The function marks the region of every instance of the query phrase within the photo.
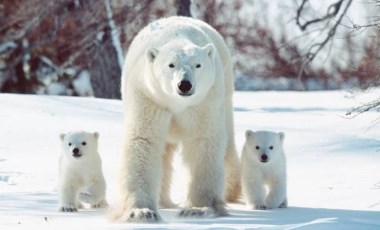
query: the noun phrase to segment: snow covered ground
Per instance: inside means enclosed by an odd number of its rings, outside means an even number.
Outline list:
[[[380,114],[375,112],[368,112],[354,119],[344,119],[345,112],[354,105],[366,100],[363,95],[351,99],[349,93],[340,91],[331,92],[237,92],[234,97],[235,133],[238,150],[240,153],[244,140],[245,129],[281,131],[286,132],[285,145],[288,162],[288,186],[289,208],[261,211],[247,210],[243,204],[228,204],[231,216],[211,219],[176,219],[177,209],[159,210],[166,222],[160,224],[146,225],[108,223],[106,210],[81,210],[77,213],[57,213],[57,168],[59,152],[59,133],[70,130],[100,131],[100,153],[103,160],[103,167],[108,186],[107,197],[111,204],[114,202],[116,169],[120,152],[123,116],[122,103],[116,100],[46,96],[0,94],[0,229],[154,229],[299,229],[380,229],[380,133],[379,124],[374,126],[373,122],[378,119]],[[174,162],[175,172],[172,193],[173,200],[180,203],[183,193],[182,176],[180,156]],[[380,91],[372,91],[372,96],[380,96]]]

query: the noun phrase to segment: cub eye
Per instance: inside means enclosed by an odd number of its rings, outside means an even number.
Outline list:
[[[201,64],[196,64],[196,68],[200,68],[201,66]]]
[[[67,144],[70,146],[73,144],[71,143]]]
[[[82,145],[85,146],[86,144],[86,142],[82,142]]]
[[[270,146],[269,149],[272,150],[273,150],[273,146]]]
[[[174,68],[176,66],[172,63],[171,62],[168,66],[171,68]]]
[[[258,146],[254,147],[258,150],[261,148]]]

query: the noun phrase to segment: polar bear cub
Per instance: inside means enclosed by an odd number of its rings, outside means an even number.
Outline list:
[[[242,153],[241,161],[242,173],[242,189],[244,198],[247,206],[252,209],[262,209],[285,208],[287,204],[286,160],[284,154],[283,145],[285,134],[266,131],[260,131],[254,132],[248,129],[245,134],[246,140]]]
[[[59,183],[58,187],[59,203],[59,210],[63,212],[76,212],[78,209],[83,207],[80,201],[90,204],[92,208],[102,208],[107,206],[105,195],[106,195],[106,185],[102,170],[101,159],[98,153],[98,139],[99,135],[97,132],[93,133],[79,131],[77,132],[72,132],[60,135],[62,147],[62,152],[59,161]]]

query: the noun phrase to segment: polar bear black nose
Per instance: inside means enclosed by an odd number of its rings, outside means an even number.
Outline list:
[[[78,154],[79,152],[79,148],[75,148],[71,151],[75,154]]]
[[[262,154],[261,157],[261,161],[263,162],[267,162],[268,160],[268,156],[266,154]]]
[[[178,89],[183,93],[187,93],[191,90],[192,86],[192,85],[189,81],[185,80],[184,80],[179,83],[178,84]]]

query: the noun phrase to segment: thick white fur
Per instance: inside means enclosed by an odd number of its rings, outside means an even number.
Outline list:
[[[283,208],[287,206],[286,169],[286,162],[283,147],[284,133],[277,133],[266,131],[261,131],[253,132],[249,130],[246,133],[246,141],[243,148],[241,160],[242,174],[242,189],[244,198],[247,206],[252,209],[264,209]],[[266,154],[268,158],[268,162],[262,162],[261,158],[262,154]]]
[[[65,212],[74,212],[83,207],[80,201],[90,204],[92,208],[102,208],[107,206],[105,195],[106,195],[106,185],[102,170],[101,159],[98,153],[98,133],[91,133],[80,131],[60,135],[62,147],[62,153],[59,160],[59,184],[58,188],[59,202],[59,210]],[[75,148],[79,150],[77,153],[81,157],[74,157],[74,150]]]
[[[187,181],[188,189],[186,195],[185,209],[180,212],[180,216],[201,216],[211,213],[217,216],[226,215],[224,195],[231,201],[236,201],[240,192],[240,170],[234,142],[232,111],[233,73],[229,51],[223,39],[213,28],[201,21],[183,17],[171,17],[153,22],[143,29],[133,40],[127,53],[122,75],[122,93],[125,111],[125,129],[119,181],[119,195],[112,218],[122,222],[153,222],[161,220],[158,211],[159,204],[164,207],[175,207],[169,196],[172,170],[171,164],[173,153],[181,146],[184,164],[188,172]],[[192,83],[192,96],[183,96],[178,93],[178,84],[185,76]],[[225,184],[225,170],[227,175]],[[171,68],[170,63],[176,66]],[[197,64],[201,65],[198,69]]]

